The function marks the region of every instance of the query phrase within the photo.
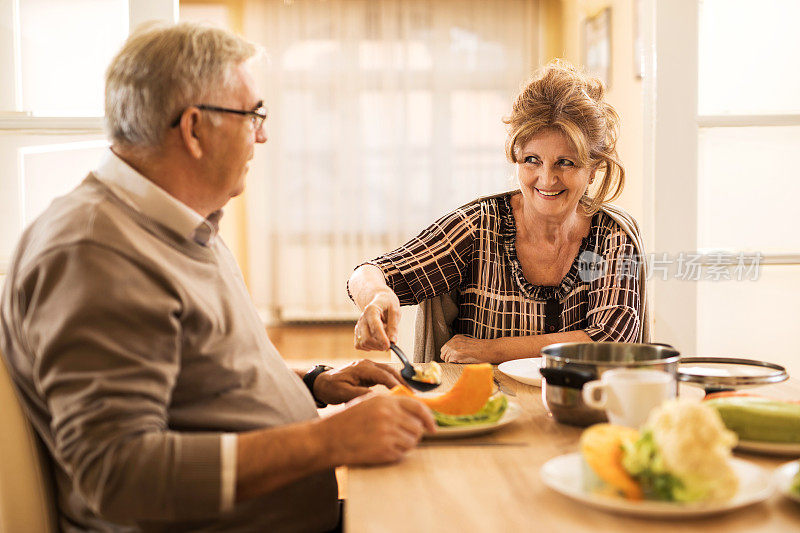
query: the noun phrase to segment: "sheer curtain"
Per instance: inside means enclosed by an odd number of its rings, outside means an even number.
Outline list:
[[[250,2],[245,5],[245,34],[265,47],[270,58],[263,84],[270,113],[267,146],[261,147],[248,184],[250,286],[256,301],[273,320],[338,320],[354,318],[355,310],[345,294],[345,282],[354,266],[404,242],[447,211],[480,195],[508,189],[512,169],[503,156],[505,133],[502,121],[518,88],[534,69],[537,55],[536,2],[517,0],[487,2],[482,0],[436,1],[283,0]]]

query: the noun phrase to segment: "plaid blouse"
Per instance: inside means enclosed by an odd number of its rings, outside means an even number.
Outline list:
[[[442,217],[406,244],[369,262],[382,270],[388,285],[397,295],[402,305],[411,305],[453,290],[460,311],[452,326],[454,332],[482,339],[582,330],[595,341],[636,342],[640,325],[639,265],[635,262],[636,250],[630,237],[612,218],[601,210],[593,216],[589,234],[584,239],[569,271],[558,286],[535,286],[525,279],[516,251],[516,225],[510,202],[516,191],[480,198]]]

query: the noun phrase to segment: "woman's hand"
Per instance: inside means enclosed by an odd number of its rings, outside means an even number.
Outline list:
[[[356,349],[365,350],[388,350],[391,342],[397,342],[398,329],[400,318],[400,301],[394,292],[388,289],[377,292],[364,308],[355,328],[354,333],[355,340],[354,344]]]
[[[441,357],[445,362],[456,363],[474,363],[493,362],[493,349],[494,339],[479,339],[459,334],[451,338],[441,349]]]

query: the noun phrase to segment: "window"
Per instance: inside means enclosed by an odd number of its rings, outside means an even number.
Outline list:
[[[127,0],[72,0],[68,2],[57,0],[27,0],[19,3],[18,47],[19,51],[17,70],[20,110],[29,112],[36,116],[70,116],[74,117],[87,116],[101,117],[103,113],[103,88],[104,70],[127,36],[129,20]]]
[[[796,207],[794,200],[800,193],[800,185],[796,178],[796,154],[800,152],[800,78],[794,65],[800,38],[792,22],[800,16],[800,5],[790,0],[766,0],[757,4],[740,0],[699,0],[695,2],[659,2],[649,5],[657,61],[649,58],[651,72],[645,92],[651,105],[650,127],[653,137],[644,144],[654,148],[645,158],[652,162],[653,222],[648,232],[654,239],[656,253],[703,253],[704,274],[698,281],[655,281],[654,288],[655,339],[675,344],[683,353],[709,356],[734,356],[765,360],[785,365],[790,373],[799,371],[793,329],[800,318],[796,287],[800,287],[800,240],[795,229]],[[715,260],[723,258],[735,264],[736,258],[745,253],[759,252],[758,269],[742,279],[714,278]]]
[[[383,1],[379,2],[321,1],[286,2],[266,1],[246,36],[262,43],[270,56],[264,81],[270,113],[264,186],[253,183],[261,178],[254,172],[249,179],[248,198],[251,228],[269,227],[270,246],[264,246],[267,234],[251,231],[251,272],[261,272],[270,277],[271,286],[259,286],[258,275],[250,278],[255,299],[286,320],[352,318],[354,310],[344,291],[344,282],[357,264],[401,244],[446,212],[479,196],[510,189],[512,169],[503,156],[506,133],[501,118],[509,112],[517,89],[531,74],[536,64],[534,4],[524,1],[484,2],[480,0],[428,2]]]
[[[70,0],[27,0],[20,2],[0,2],[0,20],[12,22],[0,30],[0,131],[0,210],[4,230],[0,238],[0,284],[22,230],[56,197],[69,191],[81,181],[96,164],[100,153],[107,145],[102,129],[104,71],[111,58],[127,36],[128,28],[150,19],[174,20],[174,5],[157,0]]]
[[[796,352],[792,331],[800,315],[800,305],[790,289],[800,287],[800,235],[796,230],[796,198],[800,197],[800,183],[797,179],[797,155],[800,151],[800,74],[795,66],[800,37],[795,23],[800,17],[800,4],[791,0],[766,0],[756,5],[742,0],[701,0],[699,9],[698,160],[698,247],[701,251],[724,250],[735,255],[742,252],[760,252],[763,256],[757,280],[749,282],[704,282],[699,284],[697,298],[698,320],[697,350],[703,354],[753,356],[800,369],[788,355]]]

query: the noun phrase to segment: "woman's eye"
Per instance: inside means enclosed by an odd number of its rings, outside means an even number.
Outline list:
[[[524,159],[524,161],[525,163],[534,164],[539,162],[538,158],[534,156],[529,156]]]
[[[572,161],[564,159],[562,159],[558,161],[561,166],[574,166],[574,164]]]

